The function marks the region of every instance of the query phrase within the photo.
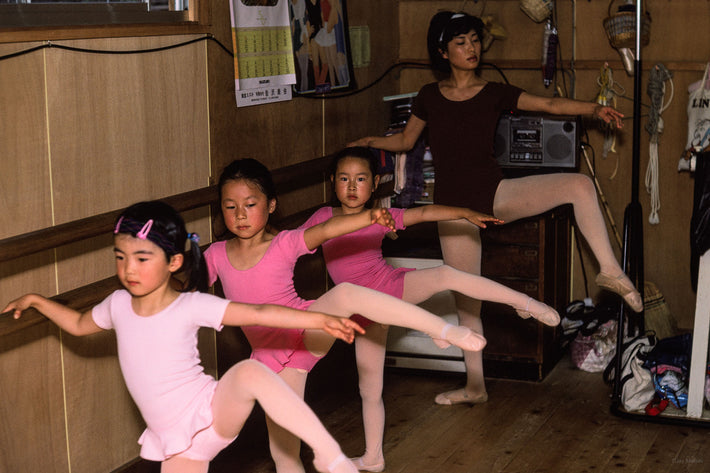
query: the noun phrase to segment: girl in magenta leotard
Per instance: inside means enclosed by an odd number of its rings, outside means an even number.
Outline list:
[[[554,309],[526,295],[483,277],[460,271],[444,265],[435,268],[418,270],[391,267],[383,258],[381,244],[388,229],[380,226],[369,226],[358,231],[329,240],[322,245],[328,272],[335,283],[348,282],[378,290],[412,303],[419,303],[444,290],[452,290],[473,298],[508,304],[514,307],[522,317],[533,317],[548,325],[558,325],[560,318]],[[385,465],[382,447],[385,418],[382,390],[387,326],[356,319],[368,332],[364,335],[356,337],[356,356],[359,375],[365,437],[365,454],[352,460],[362,471],[382,471]],[[332,179],[336,203],[334,207],[322,207],[302,226],[306,228],[339,215],[357,214],[369,208],[380,177],[377,173],[377,160],[369,149],[362,147],[345,148],[334,156]],[[486,223],[501,224],[499,219],[468,209],[434,204],[408,209],[387,209],[392,214],[397,231],[418,223],[461,219],[484,228]]]
[[[230,368],[219,381],[204,372],[200,363],[197,341],[197,330],[203,326],[220,330],[223,325],[252,325],[256,323],[281,327],[320,329],[351,343],[357,325],[349,320],[315,312],[306,312],[278,306],[241,304],[194,290],[204,278],[199,269],[202,258],[196,235],[187,235],[181,216],[167,204],[155,201],[135,204],[122,213],[115,226],[114,249],[118,279],[124,288],[116,291],[89,311],[82,313],[36,294],[28,294],[8,304],[3,310],[18,319],[27,308],[35,308],[65,331],[77,336],[113,329],[116,333],[120,366],[128,389],[146,423],[146,428],[139,440],[142,458],[161,462],[161,473],[207,473],[210,460],[234,440],[257,401],[274,421],[305,440],[315,451],[314,465],[319,472],[356,473],[357,469],[342,453],[339,446],[300,397],[266,366],[254,360],[245,360]],[[172,276],[178,272],[187,274],[185,286],[178,291],[174,287],[180,283]],[[191,251],[184,251],[187,242]]]
[[[274,184],[267,168],[254,159],[242,159],[233,162],[224,169],[219,181],[220,203],[226,228],[234,235],[231,239],[213,243],[205,253],[211,285],[219,278],[227,298],[239,302],[280,304],[301,309],[322,311],[344,317],[358,313],[378,322],[416,329],[428,334],[442,347],[453,344],[465,350],[482,350],[486,340],[467,328],[454,326],[418,307],[377,291],[347,283],[339,284],[312,302],[301,299],[293,287],[293,272],[296,261],[301,255],[312,253],[327,240],[371,225],[378,222],[392,229],[391,215],[384,209],[369,210],[358,214],[338,216],[310,228],[273,233],[267,229],[267,221],[277,204]],[[304,393],[307,374],[319,359],[327,353],[335,338],[321,330],[288,330],[260,327],[243,327],[252,348],[252,357],[264,363],[278,373],[301,397]],[[279,472],[303,471],[299,455],[300,445],[298,438],[278,427],[267,417],[272,457]]]

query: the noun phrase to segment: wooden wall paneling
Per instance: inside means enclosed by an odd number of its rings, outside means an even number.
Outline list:
[[[0,383],[0,419],[0,444],[2,452],[0,456],[0,472],[30,472],[69,473],[65,427],[65,413],[62,393],[63,385],[59,338],[59,331],[53,324],[45,323],[30,328],[12,336],[0,338],[0,371],[3,377]]]
[[[44,95],[44,70],[42,52],[11,58],[3,61],[0,70],[0,110],[4,111],[0,126],[0,148],[1,162],[0,183],[3,211],[0,215],[0,239],[52,225],[47,139],[46,114]],[[24,43],[16,45],[0,45],[0,56],[36,47],[38,43]]]
[[[48,94],[51,152],[56,222],[60,223],[123,207],[143,199],[152,199],[202,187],[209,181],[209,162],[205,46],[200,42],[156,53],[111,55],[55,50],[48,51]],[[110,239],[99,238],[69,246],[60,250],[59,278],[65,283],[61,290],[67,290],[110,275]],[[185,37],[119,39],[71,42],[72,46],[106,50],[138,50],[169,45],[184,41]]]
[[[140,199],[155,198],[204,186],[208,170],[207,109],[205,79],[205,48],[200,42],[188,46],[147,54],[92,54],[52,50],[48,56],[48,93],[50,132],[57,223],[63,222],[123,207]],[[157,47],[184,41],[183,37],[135,38],[71,42],[73,46],[89,48],[127,50]]]
[[[44,94],[45,90],[43,56],[41,52],[23,55],[4,60],[0,69],[0,109],[4,112],[0,123],[0,201],[4,210],[0,213],[0,238],[5,238],[53,225],[48,153],[46,113]],[[29,291],[55,294],[53,256],[51,252],[45,252],[32,258],[6,262],[0,269],[0,304]],[[11,54],[38,46],[38,42],[0,45],[0,56]]]
[[[116,358],[116,340],[114,331],[105,332],[80,338],[63,333],[63,352],[66,386],[68,443],[73,472],[89,473],[99,471],[111,471],[138,455],[139,449],[137,441],[145,425],[126,388]]]
[[[54,268],[54,252],[50,250],[10,261],[3,262],[0,268],[0,305],[4,306],[11,300],[28,292],[33,292],[52,295],[57,294],[57,286]]]
[[[389,107],[382,101],[383,97],[398,94],[397,78],[400,71],[396,69],[383,78],[379,83],[365,91],[346,98],[325,101],[325,121],[327,125],[325,139],[326,153],[332,153],[344,147],[348,142],[371,133],[373,129],[383,133],[389,121]],[[379,2],[375,5],[370,2],[359,2],[351,1],[347,3],[347,13],[349,26],[367,26],[370,34],[370,65],[354,69],[355,81],[358,89],[368,86],[381,77],[384,72],[398,60],[398,44],[399,40],[398,9],[396,2]],[[373,15],[373,7],[378,12]]]

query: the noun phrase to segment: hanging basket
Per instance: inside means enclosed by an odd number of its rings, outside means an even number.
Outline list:
[[[534,21],[538,23],[545,21],[550,16],[552,9],[552,0],[520,0],[520,8]]]
[[[614,0],[610,1],[608,11],[608,17],[603,20],[603,25],[611,46],[617,49],[626,48],[634,48],[636,43],[636,11],[622,11],[612,14],[611,10]],[[650,37],[650,29],[651,17],[647,10],[641,14],[641,46],[649,45]]]

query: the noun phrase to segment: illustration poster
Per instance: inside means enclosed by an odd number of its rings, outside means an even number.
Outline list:
[[[294,55],[297,64],[296,73],[297,81],[294,89],[298,94],[327,93],[336,90],[347,90],[354,86],[345,0],[288,0],[291,19],[291,30]]]

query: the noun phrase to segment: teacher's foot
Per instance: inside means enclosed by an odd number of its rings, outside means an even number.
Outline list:
[[[435,397],[435,403],[439,405],[471,404],[471,405],[484,403],[488,401],[487,391],[476,395],[469,395],[463,388],[456,390],[450,391],[439,394]]]

